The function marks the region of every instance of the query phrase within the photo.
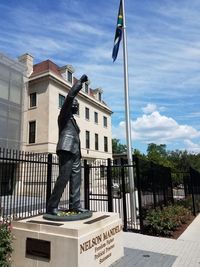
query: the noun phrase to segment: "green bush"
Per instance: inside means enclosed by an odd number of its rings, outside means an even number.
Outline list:
[[[192,211],[193,207],[192,209],[193,205],[192,200],[192,196],[187,196],[187,198],[177,200],[176,203],[178,205],[184,206],[186,208]]]
[[[173,232],[174,231],[183,224],[187,222],[191,216],[191,212],[186,208],[180,205],[169,205],[171,206],[164,207],[161,209],[157,208],[159,209],[150,210],[147,214],[145,221],[146,221],[146,232],[149,234],[157,236],[161,236],[165,237],[167,236],[171,236]]]
[[[13,238],[11,231],[11,227],[10,223],[4,222],[0,222],[0,266],[3,267],[10,267],[11,265],[11,254],[13,250],[12,246]]]

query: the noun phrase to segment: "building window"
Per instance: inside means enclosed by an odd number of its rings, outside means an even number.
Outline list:
[[[89,149],[90,147],[90,132],[88,131],[86,131],[86,149]]]
[[[107,117],[104,116],[103,119],[103,126],[106,127],[107,127]]]
[[[29,144],[35,143],[36,131],[36,121],[33,121],[29,122]]]
[[[94,112],[94,119],[95,123],[98,123],[98,113],[96,112]]]
[[[95,150],[99,150],[99,141],[98,134],[95,134]]]
[[[67,79],[71,84],[72,82],[72,72],[68,70],[67,73]]]
[[[104,152],[108,152],[108,137],[105,137],[104,135]]]
[[[62,104],[63,105],[65,100],[65,96],[64,96],[60,94],[59,95],[59,108],[62,108]]]
[[[89,119],[89,108],[86,107],[85,110],[85,117],[88,121]]]
[[[88,83],[85,83],[85,93],[87,93],[88,95],[89,91],[89,87]]]
[[[35,107],[36,107],[36,100],[37,102],[36,96],[36,92],[32,93],[30,95],[30,108]]]

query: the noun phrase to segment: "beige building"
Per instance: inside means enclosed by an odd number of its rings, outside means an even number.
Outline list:
[[[27,74],[28,80],[25,87],[23,118],[23,131],[22,150],[36,152],[46,152],[55,153],[58,139],[58,132],[57,119],[60,109],[69,90],[76,80],[74,76],[74,68],[70,65],[60,67],[51,61],[47,60],[34,65],[32,56],[28,54],[25,54],[18,58],[20,62],[27,66]],[[111,116],[112,112],[102,99],[103,91],[100,87],[94,90],[90,88],[90,83],[88,82],[84,84],[84,85],[77,98],[79,102],[79,114],[75,115],[78,124],[81,130],[80,136],[81,142],[82,157],[89,160],[112,158],[112,153]]]

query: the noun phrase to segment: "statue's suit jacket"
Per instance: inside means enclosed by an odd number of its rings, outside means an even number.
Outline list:
[[[68,151],[74,154],[75,154],[79,153],[80,156],[80,139],[79,136],[80,130],[75,120],[72,115],[71,110],[73,102],[74,99],[79,90],[81,89],[82,85],[80,82],[77,82],[71,89],[68,94],[62,107],[60,113],[58,117],[59,137],[58,143],[57,146],[57,154],[59,154],[59,151]]]

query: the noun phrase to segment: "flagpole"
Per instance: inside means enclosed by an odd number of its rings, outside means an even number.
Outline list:
[[[122,4],[123,24],[123,29],[122,27],[123,33],[123,49],[124,69],[124,83],[125,101],[125,105],[126,125],[126,133],[127,147],[127,151],[128,165],[131,166],[133,165],[132,156],[132,152],[131,131],[131,125],[130,114],[129,93],[129,89],[128,68],[128,58],[127,45],[126,26],[125,9],[125,5],[124,0],[122,0]],[[130,192],[130,196],[131,222],[132,224],[136,223],[136,208],[135,193],[135,189],[134,176],[133,169],[134,168],[130,167],[128,168],[129,172]]]

